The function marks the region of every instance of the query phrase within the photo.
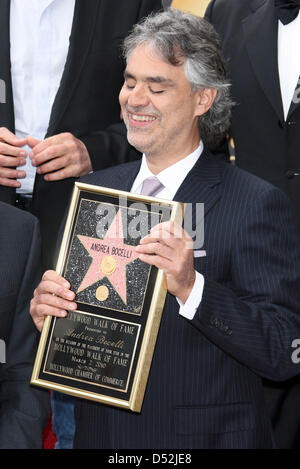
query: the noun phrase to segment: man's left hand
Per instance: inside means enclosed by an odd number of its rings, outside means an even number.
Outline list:
[[[182,227],[172,222],[165,222],[155,226],[146,237],[142,238],[139,245],[136,249],[139,254],[140,260],[163,270],[166,276],[167,288],[169,292],[185,303],[189,296],[194,285],[195,279],[194,259],[192,247],[193,243],[192,239]]]
[[[61,133],[41,141],[31,137],[27,138],[28,145],[32,148],[30,155],[33,166],[37,166],[37,173],[43,175],[45,180],[49,182],[57,181],[72,177],[79,177],[84,175],[92,170],[91,161],[87,149],[83,142],[75,137],[70,133]]]

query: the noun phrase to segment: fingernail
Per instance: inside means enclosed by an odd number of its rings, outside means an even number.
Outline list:
[[[69,303],[69,309],[73,309],[71,310],[76,309],[76,304],[72,303]]]
[[[19,155],[22,157],[27,157],[28,153],[25,151],[21,151]]]
[[[74,297],[74,293],[70,291],[68,291],[66,295],[69,299],[73,299]]]

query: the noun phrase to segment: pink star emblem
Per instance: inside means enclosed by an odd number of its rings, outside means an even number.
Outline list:
[[[136,253],[135,247],[124,243],[123,230],[121,216],[121,211],[119,210],[115,218],[111,224],[103,240],[96,238],[77,234],[78,238],[92,258],[92,262],[77,292],[78,293],[102,279],[106,276],[121,298],[124,303],[127,304],[126,285],[126,265],[138,258],[138,253]]]

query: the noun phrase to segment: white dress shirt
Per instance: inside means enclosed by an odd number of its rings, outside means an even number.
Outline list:
[[[75,0],[11,0],[10,15],[10,44],[11,68],[15,122],[15,134],[21,138],[30,135],[40,140],[44,138],[48,127],[52,106],[60,83],[67,57],[74,12]],[[26,171],[27,177],[19,180],[21,187],[17,192],[24,193],[32,193],[35,176],[35,168],[31,165],[30,158],[27,156],[27,165],[19,168]],[[27,152],[31,149],[26,147]]]
[[[192,153],[186,157],[155,175],[163,185],[164,187],[156,196],[156,197],[172,201],[176,193],[185,178],[200,157],[203,150],[203,144],[201,140],[199,147]],[[179,314],[189,319],[193,319],[197,309],[202,299],[204,284],[204,279],[203,275],[196,271],[196,277],[194,285],[188,299],[184,304],[177,298],[180,307],[179,310]],[[140,169],[131,189],[132,193],[140,194],[144,180],[154,175],[148,167],[145,155],[143,155]]]
[[[284,25],[278,20],[278,63],[280,83],[284,115],[285,121],[287,116],[295,90],[300,74],[300,14],[298,14],[297,18],[287,25]]]

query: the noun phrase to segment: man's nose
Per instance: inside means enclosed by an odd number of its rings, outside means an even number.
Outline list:
[[[148,105],[149,104],[149,100],[144,86],[142,85],[136,85],[131,91],[128,100],[128,104],[133,107],[144,106]]]

